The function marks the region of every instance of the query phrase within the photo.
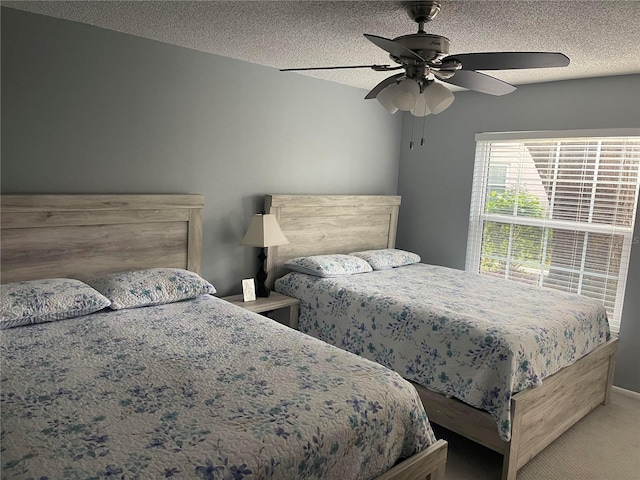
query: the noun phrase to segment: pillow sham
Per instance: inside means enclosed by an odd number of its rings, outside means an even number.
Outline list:
[[[381,249],[377,250],[371,250],[351,253],[351,255],[361,258],[368,262],[374,270],[384,270],[420,262],[420,256],[414,253],[398,249]]]
[[[176,268],[152,268],[140,270],[110,274],[92,279],[88,283],[111,301],[110,309],[115,310],[165,304],[193,298],[206,294],[215,294],[216,290],[213,285],[194,272]]]
[[[111,302],[104,296],[88,285],[78,280],[65,278],[53,278],[18,282],[0,285],[0,329],[5,329],[20,326],[40,323],[77,317],[95,312],[109,306]]]
[[[371,272],[372,268],[367,262],[357,257],[341,254],[333,254],[329,255],[319,255],[296,258],[286,261],[284,265],[292,270],[311,275],[322,277],[330,277]]]

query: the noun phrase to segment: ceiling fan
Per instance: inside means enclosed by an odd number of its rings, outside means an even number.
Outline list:
[[[434,19],[441,9],[441,1],[434,0],[402,2],[409,17],[418,24],[418,32],[391,39],[369,34],[363,34],[367,39],[390,54],[390,58],[398,65],[366,65],[294,68],[281,69],[281,71],[293,71],[368,68],[380,72],[404,70],[383,80],[366,95],[365,99],[376,98],[391,113],[398,111],[409,111],[416,117],[440,113],[450,106],[454,99],[453,94],[436,79],[442,82],[491,95],[503,95],[514,91],[517,87],[476,70],[488,70],[564,67],[569,65],[569,58],[562,53],[544,52],[508,52],[470,53],[449,55],[450,40],[443,36],[425,33],[424,24]]]

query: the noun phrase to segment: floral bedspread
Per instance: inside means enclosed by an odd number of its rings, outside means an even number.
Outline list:
[[[1,440],[2,479],[128,479],[191,478],[214,479],[289,479],[300,478],[369,479],[392,467],[399,458],[411,456],[436,440],[415,389],[397,373],[219,299],[207,296],[162,306],[95,313],[82,317],[4,330],[0,336],[2,436]]]
[[[502,440],[509,441],[511,432],[510,403],[512,395],[529,387],[540,385],[544,378],[571,364],[610,338],[609,327],[605,309],[599,302],[585,297],[443,267],[418,263],[407,266],[356,275],[323,278],[292,272],[277,280],[276,291],[301,300],[299,329],[322,340],[385,365],[418,384],[489,412],[495,420]]]

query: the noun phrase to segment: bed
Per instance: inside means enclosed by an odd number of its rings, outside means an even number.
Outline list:
[[[503,479],[515,479],[519,468],[596,406],[607,402],[611,387],[617,339],[610,336],[604,310],[589,301],[584,301],[593,318],[591,323],[566,329],[567,337],[574,336],[583,343],[568,343],[562,323],[555,333],[543,328],[529,335],[532,344],[548,355],[544,358],[536,351],[519,351],[526,339],[523,331],[513,333],[518,344],[511,359],[497,338],[501,327],[487,323],[486,315],[508,317],[523,306],[507,288],[511,286],[531,297],[537,296],[538,307],[531,312],[531,316],[550,315],[562,304],[572,317],[575,305],[565,305],[562,292],[548,292],[442,267],[418,264],[354,275],[324,278],[296,272],[290,274],[284,263],[298,257],[390,249],[394,247],[400,198],[396,196],[312,196],[268,195],[265,210],[277,216],[281,227],[290,244],[273,248],[268,252],[269,281],[274,282],[276,291],[301,299],[300,324],[303,331],[387,365],[414,382],[432,422],[469,438],[503,455]],[[489,296],[487,312],[474,311],[475,318],[450,326],[442,316],[443,306],[454,312],[465,312],[476,307],[463,302],[477,303]],[[479,388],[476,379],[469,377],[468,352],[481,357],[490,349],[496,355],[490,368],[476,372],[487,387]],[[495,361],[502,353],[506,364],[523,367],[519,377],[513,377]],[[502,298],[509,298],[507,309],[495,307]],[[431,337],[418,336],[419,329],[427,330]],[[425,301],[424,291],[432,292],[429,301]],[[455,355],[463,350],[467,359]],[[385,330],[392,341],[382,338]],[[585,299],[570,297],[580,304]],[[477,336],[478,331],[490,334]]]
[[[1,354],[2,478],[317,478],[444,479],[447,443],[434,437],[416,390],[397,373],[210,295],[215,288],[197,274],[200,268],[203,196],[196,195],[2,195],[2,283],[28,282],[28,293],[43,287],[48,300],[59,294],[83,305],[78,316],[3,329],[0,335]]]

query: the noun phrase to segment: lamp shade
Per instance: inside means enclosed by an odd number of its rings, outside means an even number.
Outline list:
[[[376,97],[379,102],[388,112],[392,114],[397,113],[398,109],[393,102],[393,94],[397,84],[393,83],[383,89]]]
[[[426,102],[426,89],[422,93],[418,95],[417,100],[415,106],[411,110],[412,115],[418,117],[423,117],[430,114],[431,112]]]
[[[436,114],[440,113],[450,106],[454,100],[454,96],[447,88],[440,84],[434,82],[425,89],[425,95],[426,103],[431,113]]]
[[[420,86],[414,79],[406,78],[398,84],[393,92],[393,103],[400,111],[410,111],[415,106],[417,98],[420,93]]]
[[[245,235],[240,245],[258,247],[267,247],[288,244],[289,242],[284,235],[280,228],[275,215],[271,214],[254,214],[251,219],[249,226]]]

